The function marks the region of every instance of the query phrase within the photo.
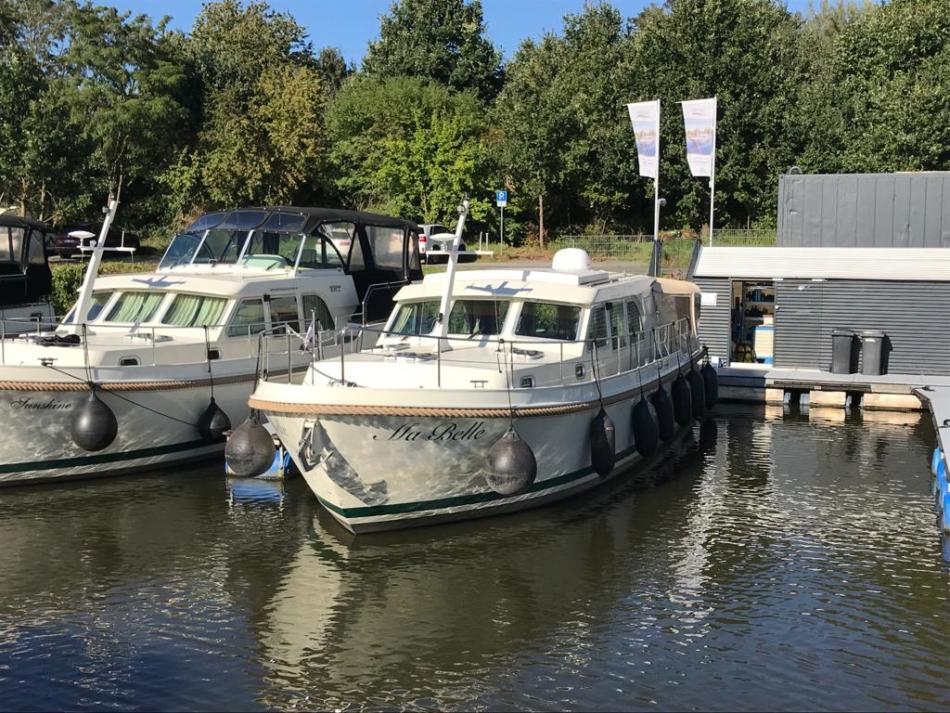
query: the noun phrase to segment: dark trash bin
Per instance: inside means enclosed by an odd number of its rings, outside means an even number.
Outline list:
[[[880,375],[884,373],[883,362],[884,345],[886,336],[884,332],[877,330],[867,330],[861,332],[860,336],[862,344],[862,356],[861,373],[867,375]]]
[[[857,363],[856,334],[852,329],[834,328],[832,332],[832,359],[831,372],[838,374],[850,374],[857,372]]]

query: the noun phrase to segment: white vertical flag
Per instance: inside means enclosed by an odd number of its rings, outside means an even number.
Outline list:
[[[683,111],[687,152],[687,158],[690,170],[693,176],[714,176],[715,172],[716,123],[717,99],[715,97],[707,99],[690,100],[681,102]]]
[[[658,179],[659,131],[660,101],[656,100],[626,104],[635,135],[640,176]]]

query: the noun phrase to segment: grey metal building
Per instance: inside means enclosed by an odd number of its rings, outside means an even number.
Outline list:
[[[781,247],[770,248],[702,247],[695,256],[688,275],[702,290],[699,334],[715,364],[779,369],[794,368],[828,370],[831,362],[831,331],[836,328],[885,332],[886,369],[891,374],[950,375],[950,250],[945,248]]]
[[[779,176],[778,246],[790,247],[950,247],[950,171],[882,174],[790,174]]]

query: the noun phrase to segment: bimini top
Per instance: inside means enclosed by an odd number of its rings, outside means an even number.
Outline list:
[[[308,218],[308,224],[304,229],[315,223],[326,221],[346,221],[358,224],[369,224],[387,227],[400,227],[418,231],[418,227],[415,222],[396,217],[377,214],[367,212],[342,209],[334,209],[317,207],[277,206],[270,206],[259,210],[264,210],[284,213],[297,214]]]
[[[22,217],[11,213],[0,214],[0,226],[5,227],[29,227],[44,233],[50,233],[51,229],[45,223],[29,218]]]
[[[758,247],[714,247],[702,247],[689,273],[690,278],[713,277],[763,279],[831,279],[913,281],[950,281],[950,248],[856,248]]]

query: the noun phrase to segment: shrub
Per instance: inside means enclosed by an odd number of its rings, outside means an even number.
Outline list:
[[[50,295],[50,301],[56,315],[65,315],[75,302],[82,284],[87,265],[83,263],[77,263],[56,262],[50,264],[52,275],[52,287]],[[122,274],[153,271],[156,267],[155,262],[138,262],[134,263],[120,262],[103,262],[100,267],[99,274]]]

